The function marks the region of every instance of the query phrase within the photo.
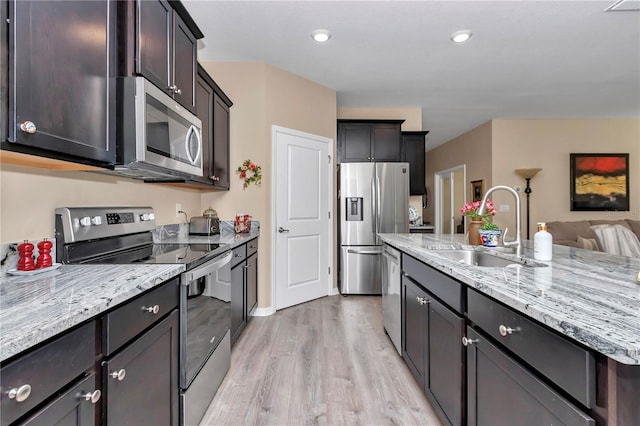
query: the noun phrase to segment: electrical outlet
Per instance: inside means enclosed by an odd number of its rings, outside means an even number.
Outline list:
[[[501,212],[509,212],[510,210],[510,205],[508,204],[500,204],[499,207],[498,211]]]
[[[175,205],[175,213],[176,217],[179,217],[181,213],[179,212],[183,209],[181,209],[181,204],[177,203]]]

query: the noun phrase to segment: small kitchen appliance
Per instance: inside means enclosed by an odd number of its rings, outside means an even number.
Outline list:
[[[131,264],[135,263],[184,264],[187,271],[180,275],[179,303],[180,331],[179,369],[178,377],[180,401],[180,425],[198,424],[205,412],[230,366],[231,284],[231,264],[232,252],[228,245],[214,243],[182,244],[178,243],[154,244],[152,232],[155,228],[155,215],[151,207],[78,207],[74,208],[56,208],[55,213],[55,226],[57,257],[58,262],[70,264]]]
[[[189,234],[192,235],[208,236],[220,234],[220,224],[218,215],[215,209],[208,208],[204,211],[202,216],[196,216],[191,218],[189,225]]]

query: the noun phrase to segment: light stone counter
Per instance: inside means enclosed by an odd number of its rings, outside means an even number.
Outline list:
[[[640,283],[636,280],[640,269],[640,259],[608,255],[603,253],[557,245],[553,245],[553,260],[545,267],[480,267],[463,264],[438,256],[438,250],[469,248],[462,235],[456,236],[425,234],[379,234],[383,241],[519,312],[544,324],[566,336],[620,363],[640,366]],[[533,247],[531,242],[524,241],[524,258],[533,259]],[[489,248],[474,247],[483,250],[493,250]],[[502,257],[514,257],[501,254]]]
[[[0,287],[0,362],[5,360],[74,326],[92,318],[180,274],[185,269],[184,265],[174,264],[139,264],[135,265],[62,265],[59,269],[28,276],[2,276]]]

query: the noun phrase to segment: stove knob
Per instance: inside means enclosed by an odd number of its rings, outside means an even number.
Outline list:
[[[91,219],[91,223],[94,225],[101,225],[102,223],[101,216],[96,216]]]
[[[155,220],[155,215],[154,213],[150,213],[149,216],[149,220]]]
[[[91,225],[91,218],[87,216],[88,217],[82,217],[80,220],[80,225],[84,227],[87,227]]]
[[[150,215],[146,213],[141,215],[140,216],[140,220],[143,221],[148,221],[150,220],[149,216]]]

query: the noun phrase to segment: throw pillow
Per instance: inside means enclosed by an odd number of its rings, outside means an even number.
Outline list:
[[[595,225],[591,227],[595,233],[599,244],[606,253],[617,255],[640,258],[640,242],[635,234],[631,230],[624,226],[618,225]]]
[[[599,251],[600,251],[600,249],[595,238],[584,238],[580,236],[577,237],[578,244],[581,248],[590,250]]]

